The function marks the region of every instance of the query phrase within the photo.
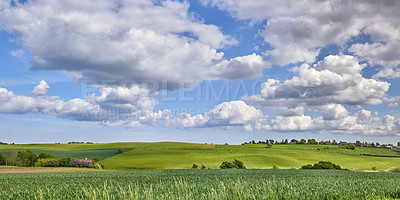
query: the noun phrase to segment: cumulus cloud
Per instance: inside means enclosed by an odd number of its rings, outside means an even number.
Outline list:
[[[10,91],[5,88],[0,88],[0,114],[16,114],[37,113],[50,115],[54,115],[61,118],[79,121],[96,121],[106,126],[114,127],[119,124],[124,127],[142,127],[148,125],[155,125],[160,120],[168,120],[171,114],[169,110],[153,112],[154,107],[157,103],[148,89],[137,86],[133,86],[129,88],[115,87],[100,88],[99,95],[93,94],[88,95],[86,99],[77,98],[65,101],[55,96],[48,96],[47,92],[51,89],[45,81],[41,81],[34,89],[31,93],[34,96],[19,96]]]
[[[363,105],[370,104],[381,104],[391,84],[387,82],[364,78],[360,72],[366,65],[360,64],[355,57],[346,55],[331,55],[312,66],[304,64],[299,67],[295,67],[291,70],[296,74],[292,78],[283,82],[274,79],[270,79],[261,84],[260,94],[242,98],[248,101],[253,105],[264,107],[268,106],[273,107],[286,107],[291,108],[309,106],[315,106],[331,104]]]
[[[278,116],[274,119],[269,120],[264,118],[255,121],[255,130],[280,131],[307,131],[316,132],[327,131],[333,133],[345,134],[372,135],[400,135],[400,120],[391,115],[385,115],[384,117],[380,117],[376,114],[371,114],[371,111],[361,109],[357,112],[353,114],[348,111],[344,106],[337,104],[331,104],[318,107],[321,112],[321,116],[316,116],[314,117],[305,115],[284,117],[286,116]]]
[[[236,40],[230,36],[223,33],[217,26],[203,23],[188,11],[189,6],[188,2],[168,1],[163,1],[156,5],[152,0],[129,1],[89,1],[85,3],[78,1],[54,1],[36,0],[21,4],[17,3],[14,7],[4,7],[0,12],[0,22],[6,31],[14,35],[16,40],[26,49],[34,55],[32,62],[32,70],[60,70],[82,82],[92,81],[101,84],[103,80],[114,80],[118,82],[130,80],[136,83],[141,83],[147,81],[158,81],[159,85],[156,89],[176,89],[183,82],[190,82],[211,79],[228,79],[255,78],[262,75],[262,69],[266,67],[261,56],[255,55],[242,56],[228,60],[224,58],[224,54],[216,50],[237,44]],[[164,81],[169,83],[166,87],[160,83]]]
[[[51,89],[49,85],[43,80],[41,81],[40,81],[39,85],[35,86],[33,91],[30,93],[36,96],[40,96],[47,95],[48,91],[52,90]]]
[[[225,102],[216,106],[212,109],[204,114],[201,114],[193,116],[188,113],[177,113],[176,115],[175,123],[178,127],[185,128],[194,128],[217,127],[243,126],[245,126],[247,130],[250,130],[249,123],[262,118],[263,118],[263,113],[255,108],[246,104],[245,102],[241,101],[228,101],[230,102]]]
[[[359,59],[368,61],[371,65],[384,65],[383,70],[388,70],[394,68],[393,71],[398,71],[398,66],[400,62],[399,40],[400,28],[397,12],[400,8],[400,2],[387,0],[381,1],[367,1],[357,0],[353,1],[337,0],[314,0],[305,2],[294,0],[275,1],[269,0],[264,1],[218,0],[203,0],[203,5],[215,6],[222,10],[228,11],[233,17],[243,20],[251,20],[253,24],[266,21],[264,29],[261,34],[265,41],[275,48],[265,52],[265,55],[270,56],[271,61],[276,64],[281,65],[300,62],[310,63],[314,62],[321,49],[334,44],[344,49],[348,48],[347,43],[354,43],[353,38],[364,35],[369,37],[372,42],[356,41],[356,44],[350,45],[349,51],[354,53]],[[400,76],[397,72],[395,76],[388,73],[379,73],[376,77],[386,77],[395,78]]]

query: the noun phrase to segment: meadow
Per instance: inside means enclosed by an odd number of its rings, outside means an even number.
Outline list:
[[[0,145],[0,151],[5,151],[8,149],[27,149],[31,150],[37,154],[41,152],[50,153],[60,157],[90,158],[99,157],[105,165],[107,169],[122,170],[153,170],[176,169],[190,169],[194,163],[200,166],[203,164],[208,168],[218,168],[223,161],[229,161],[236,159],[243,161],[246,167],[252,169],[270,169],[275,164],[284,169],[299,168],[303,165],[308,164],[312,164],[322,160],[329,161],[351,170],[371,170],[372,166],[382,171],[394,167],[400,167],[400,159],[399,154],[390,149],[378,148],[358,147],[354,150],[340,148],[336,145],[295,145],[285,144],[273,145],[271,149],[262,144],[228,145],[196,144],[188,143],[160,142],[158,143],[119,143],[97,144],[35,144],[13,145]],[[124,148],[125,152],[122,154],[118,154],[118,148]],[[381,157],[383,156],[393,156],[391,157]]]
[[[379,172],[375,173],[342,171],[308,170],[240,170],[194,169],[192,170],[137,171],[83,172],[43,173],[25,174],[0,174],[0,199],[393,199],[400,198],[400,174]]]

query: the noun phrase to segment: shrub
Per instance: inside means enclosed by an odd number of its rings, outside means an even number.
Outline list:
[[[67,157],[59,159],[59,163],[60,167],[71,167],[72,165],[72,161],[73,159],[69,157]]]
[[[273,169],[280,169],[278,165],[274,164],[273,167]]]
[[[234,161],[230,162],[225,161],[223,162],[222,163],[220,166],[221,169],[230,169],[234,168],[239,169],[245,169],[245,167],[242,161],[241,161],[234,159]]]
[[[87,168],[92,168],[94,167],[92,162],[91,160],[81,159],[74,159],[76,160],[72,160],[72,167]]]
[[[124,151],[124,149],[123,148],[119,148],[118,150],[118,154],[122,154]]]
[[[97,157],[95,157],[95,159],[94,157],[92,161],[95,163],[99,162],[101,160]]]
[[[301,169],[313,169],[313,165],[312,164],[309,164],[302,166]]]
[[[97,169],[104,169],[105,167],[105,165],[103,163],[99,162],[96,163],[92,166]]]
[[[400,168],[393,168],[395,169],[391,169],[390,172],[400,173]]]
[[[58,167],[60,166],[59,162],[60,161],[55,159],[51,159],[46,161],[45,160],[44,167]]]
[[[301,169],[327,169],[336,170],[340,170],[341,168],[340,166],[332,163],[333,162],[325,161],[320,161],[320,162],[313,164],[315,165],[308,164],[301,167]]]
[[[38,159],[47,159],[45,158],[50,159],[56,159],[56,156],[51,154],[45,153],[40,153],[38,157]]]
[[[378,168],[374,166],[375,167],[371,167],[373,168],[371,169],[375,171],[378,170]]]
[[[206,169],[206,167],[203,163],[201,166],[201,169]]]
[[[194,164],[192,165],[192,169],[197,169],[198,167],[198,165]]]
[[[245,169],[246,168],[243,163],[242,161],[235,159],[234,158],[233,164],[235,164],[236,165],[238,169]]]
[[[47,161],[50,159],[42,158],[40,160],[39,158],[35,164],[35,167],[45,167],[46,160]]]

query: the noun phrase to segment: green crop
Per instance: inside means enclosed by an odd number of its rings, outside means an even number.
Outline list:
[[[142,171],[84,172],[13,174],[0,174],[0,199],[393,199],[400,198],[400,174],[394,173],[374,173],[343,171],[304,170],[204,170],[191,170]]]

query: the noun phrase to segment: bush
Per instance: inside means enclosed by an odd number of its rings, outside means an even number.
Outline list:
[[[231,162],[224,161],[220,166],[221,169],[227,169],[236,168],[236,166]]]
[[[206,167],[203,163],[201,166],[201,169],[206,169]]]
[[[192,169],[197,169],[198,167],[198,165],[194,164],[192,165]]]
[[[234,159],[234,161],[230,162],[224,161],[220,166],[221,169],[230,169],[234,168],[239,169],[245,169],[245,167],[242,161]]]
[[[35,162],[35,167],[45,167],[46,160],[47,161],[50,159],[42,158],[42,159],[38,159],[36,163]]]
[[[105,167],[105,165],[103,163],[99,162],[96,163],[92,166],[97,169],[104,169]]]
[[[320,161],[320,162],[313,164],[315,165],[308,164],[301,167],[301,169],[325,169],[336,170],[340,170],[341,168],[340,166],[332,163],[333,162],[325,161]]]
[[[45,153],[40,153],[38,157],[38,159],[47,159],[45,158],[50,159],[56,159],[56,156],[51,154]]]
[[[395,169],[391,169],[390,172],[400,173],[400,168],[393,168]]]
[[[67,157],[59,159],[59,163],[60,167],[71,167],[72,165],[72,161],[73,159],[69,157]]]
[[[72,160],[72,167],[87,168],[92,168],[94,167],[92,162],[91,160],[81,159],[74,159],[76,160]]]
[[[278,165],[274,164],[276,165],[273,165],[273,169],[280,169]]]
[[[60,165],[59,160],[54,159],[51,159],[46,161],[45,160],[44,167],[59,167]]]
[[[119,148],[118,150],[118,154],[122,154],[124,151],[124,149],[123,148]]]
[[[375,167],[371,167],[373,168],[371,169],[375,171],[378,170],[378,168],[374,166]]]
[[[95,157],[95,159],[94,157],[92,161],[95,163],[99,162],[101,160],[97,157]]]

